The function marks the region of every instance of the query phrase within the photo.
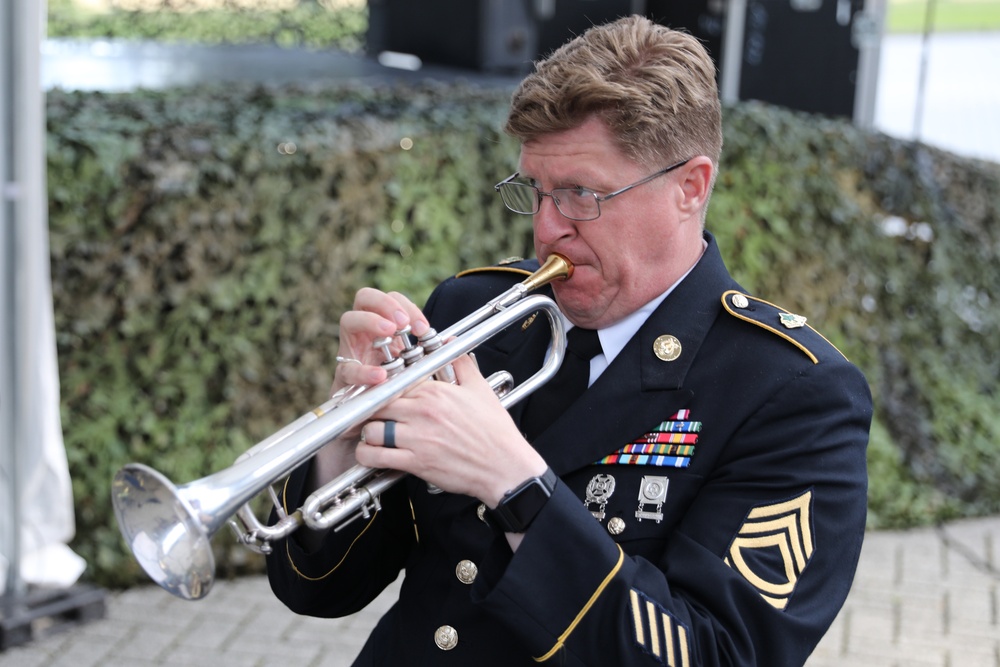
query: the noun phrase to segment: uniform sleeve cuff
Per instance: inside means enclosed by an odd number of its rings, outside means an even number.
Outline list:
[[[559,643],[566,640],[597,598],[603,594],[624,560],[621,550],[566,486],[560,482],[524,537],[516,553],[512,553],[506,541],[501,538],[494,540],[472,589],[472,601],[518,633],[537,656],[543,656]],[[560,600],[560,605],[552,605],[551,600]]]

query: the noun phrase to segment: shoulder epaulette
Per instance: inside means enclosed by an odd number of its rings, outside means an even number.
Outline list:
[[[735,290],[729,290],[722,295],[722,304],[727,312],[737,318],[755,325],[775,334],[793,344],[808,356],[814,364],[820,362],[814,350],[822,346],[828,346],[846,359],[845,355],[841,352],[821,334],[808,324],[804,316],[791,313],[769,302]]]
[[[529,276],[533,272],[526,269],[510,266],[524,260],[520,257],[510,257],[500,261],[497,265],[484,267],[472,268],[459,272],[455,277],[461,277],[474,274],[494,272],[499,272],[514,273],[520,275]]]

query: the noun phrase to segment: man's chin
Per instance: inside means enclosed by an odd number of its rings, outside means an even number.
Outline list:
[[[579,326],[587,326],[593,315],[594,299],[577,289],[573,289],[563,285],[552,285],[556,302],[562,312],[570,321]]]

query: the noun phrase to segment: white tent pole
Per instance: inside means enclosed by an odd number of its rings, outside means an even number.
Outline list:
[[[86,621],[104,616],[104,591],[75,583],[87,565],[67,545],[75,530],[71,485],[60,417],[59,385],[49,246],[46,171],[46,109],[41,74],[41,47],[47,13],[45,0],[0,0],[0,439],[0,554],[9,567],[0,580],[6,590],[0,598],[0,651],[29,641],[47,628]]]
[[[13,141],[14,133],[14,71],[20,40],[16,39],[15,10],[12,3],[0,3],[0,507],[3,514],[0,518],[0,554],[5,560],[6,570],[0,582],[8,595],[18,595],[23,589],[20,574],[20,553],[17,458],[15,448],[16,383],[15,379],[16,357],[14,330],[15,288],[14,245],[15,205],[19,192],[14,173],[15,155]]]
[[[4,525],[0,550],[9,565],[4,586],[13,594],[24,592],[24,561],[25,481],[38,466],[44,452],[63,447],[58,415],[58,372],[56,368],[48,238],[44,94],[41,84],[41,46],[46,16],[46,2],[33,0],[14,0],[4,3],[0,19],[0,52],[0,181],[2,185],[2,258],[0,262],[0,297],[2,364],[0,383],[0,404],[3,476]]]

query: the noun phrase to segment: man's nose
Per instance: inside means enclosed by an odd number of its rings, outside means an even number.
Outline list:
[[[555,199],[550,194],[541,198],[538,211],[534,214],[533,219],[534,232],[538,240],[546,244],[550,244],[563,237],[572,234],[574,229],[573,222],[559,211],[555,203]]]

